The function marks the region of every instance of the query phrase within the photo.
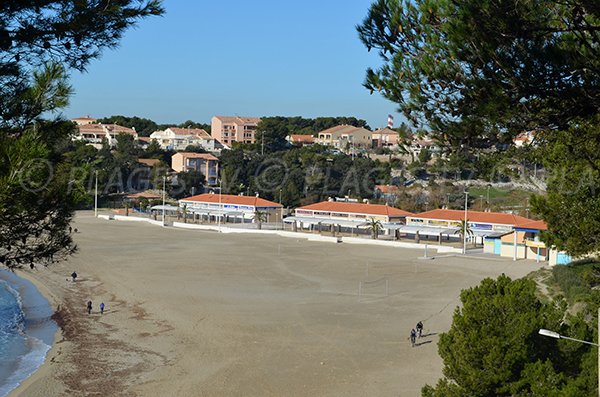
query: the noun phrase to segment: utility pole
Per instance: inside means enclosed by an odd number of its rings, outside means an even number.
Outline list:
[[[166,196],[166,173],[163,177],[163,193],[162,212],[162,222],[163,226],[166,226],[165,219],[165,214]]]
[[[221,230],[221,218],[223,214],[222,203],[222,177],[219,181],[219,210],[221,213],[219,214],[218,221],[218,227],[219,233]]]
[[[99,171],[95,170],[95,188],[94,207],[94,214],[96,218],[98,215],[98,172]]]
[[[466,254],[467,232],[467,218],[468,198],[468,191],[465,191],[465,199],[464,220],[463,241],[463,254]]]

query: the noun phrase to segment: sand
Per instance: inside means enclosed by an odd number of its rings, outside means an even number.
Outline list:
[[[96,219],[88,212],[76,216],[78,253],[68,261],[32,271],[24,270],[19,273],[36,283],[57,309],[56,317],[62,329],[43,367],[9,396],[21,396],[353,396],[418,396],[424,384],[434,384],[441,375],[442,363],[436,351],[439,334],[449,329],[461,289],[477,285],[481,279],[504,273],[512,277],[521,277],[541,266],[535,262],[490,258],[439,257],[434,260],[419,260],[422,251],[399,248],[313,242],[301,239],[248,234],[241,235],[157,227],[152,225]],[[366,290],[370,294],[358,300],[358,282],[387,278],[390,292],[386,298],[383,285]],[[420,320],[424,322],[424,336],[413,349],[408,339],[409,331]],[[76,283],[67,281],[73,269],[80,275]],[[87,315],[86,301],[93,301],[94,312]],[[99,314],[100,301],[107,305],[104,315]]]

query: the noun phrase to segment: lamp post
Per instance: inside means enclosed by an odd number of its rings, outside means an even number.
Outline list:
[[[94,214],[96,218],[98,215],[98,172],[99,171],[95,170],[95,188],[94,207]]]
[[[221,213],[218,218],[218,229],[220,233],[221,231],[221,217],[223,212],[222,205],[222,179],[223,178],[219,179],[219,210]]]
[[[163,177],[163,191],[162,210],[162,225],[165,226],[166,226],[165,212],[166,198],[166,173]]]
[[[468,199],[468,191],[465,191],[465,197],[464,216],[464,220],[463,241],[463,254],[466,254],[467,234],[467,219]]]
[[[537,332],[541,335],[557,339],[565,339],[577,342],[594,346],[599,347],[598,356],[598,364],[600,369],[600,345],[596,343],[591,342],[577,339],[561,335],[557,332],[545,329],[541,329]],[[600,307],[598,310],[598,328],[600,331]],[[600,370],[598,374],[599,395],[600,397]]]

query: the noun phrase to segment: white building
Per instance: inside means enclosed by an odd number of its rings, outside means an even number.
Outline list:
[[[191,128],[182,128],[170,127],[163,131],[156,131],[151,134],[149,138],[156,140],[163,149],[179,151],[184,150],[189,146],[201,147],[208,151],[214,151],[221,148],[217,141],[203,129]]]
[[[120,133],[125,134],[132,135],[136,142],[138,138],[138,135],[134,128],[125,127],[115,124],[88,123],[86,124],[77,124],[78,133],[73,138],[73,140],[78,140],[90,144],[98,149],[102,147],[102,142],[105,138],[109,146],[115,146],[117,142],[116,138]]]
[[[283,205],[255,196],[240,196],[224,194],[207,193],[186,198],[179,200],[179,205],[182,210],[184,207],[188,214],[194,214],[200,217],[205,217],[209,220],[217,221],[219,217],[224,222],[241,222],[254,221],[255,213],[259,211],[265,214],[265,223],[280,222],[282,215]]]

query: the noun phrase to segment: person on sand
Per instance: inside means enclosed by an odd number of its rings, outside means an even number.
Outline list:
[[[99,307],[100,307],[100,313],[103,314],[105,306],[103,302],[102,302]]]
[[[417,334],[418,332],[418,337],[421,338],[422,334],[423,327],[423,323],[420,321],[419,321],[416,326]]]
[[[71,275],[73,283],[74,282],[75,282],[77,277],[77,273],[74,271]]]
[[[410,333],[410,339],[412,347],[414,347],[416,342],[416,332],[414,328],[413,328]]]
[[[87,308],[88,314],[91,314],[92,308],[92,301],[88,301],[87,304]]]

